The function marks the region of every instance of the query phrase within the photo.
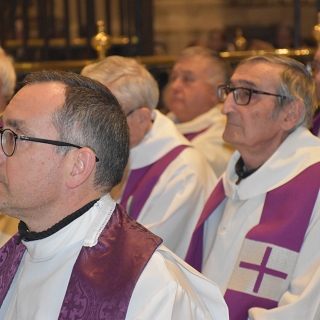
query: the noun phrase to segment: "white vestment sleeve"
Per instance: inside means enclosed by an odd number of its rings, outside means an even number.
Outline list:
[[[126,319],[153,320],[158,320],[163,319],[167,320],[174,319],[192,320],[199,319],[212,319],[223,320],[228,319],[228,310],[219,289],[214,283],[207,279],[165,248],[166,247],[162,246],[155,252],[139,279],[134,290],[129,306]]]

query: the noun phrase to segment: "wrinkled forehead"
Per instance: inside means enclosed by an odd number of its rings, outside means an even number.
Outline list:
[[[178,59],[174,65],[173,70],[183,69],[184,70],[191,70],[195,72],[199,71],[200,70],[205,70],[209,67],[210,63],[210,59],[207,57],[202,56],[198,55],[193,55],[195,56],[183,56],[179,58]]]
[[[231,83],[238,83],[243,84],[247,83],[252,85],[252,87],[262,88],[263,87],[277,87],[280,81],[280,76],[284,69],[284,66],[279,64],[266,61],[257,60],[255,61],[249,61],[241,63],[236,67],[234,72],[231,78]]]

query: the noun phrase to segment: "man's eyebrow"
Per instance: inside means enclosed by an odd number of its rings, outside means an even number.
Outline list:
[[[237,80],[237,85],[245,86],[254,87],[256,88],[257,87],[255,83],[251,81],[247,80],[239,80],[238,82]],[[230,85],[234,85],[233,81],[231,79],[230,84]]]
[[[16,130],[20,130],[27,133],[28,132],[26,124],[24,120],[13,119],[9,119],[5,121],[4,125],[12,128]]]
[[[185,70],[182,70],[182,73],[188,75],[192,75],[195,73],[191,70],[187,70],[189,69]]]

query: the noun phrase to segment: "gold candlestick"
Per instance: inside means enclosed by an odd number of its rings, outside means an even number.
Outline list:
[[[237,51],[241,51],[245,50],[246,46],[246,40],[243,36],[243,33],[241,28],[237,28],[236,31],[235,46]]]
[[[91,40],[91,46],[97,51],[99,60],[100,59],[102,59],[106,57],[106,53],[112,45],[112,41],[110,36],[109,35],[105,33],[105,28],[104,21],[100,20],[97,22],[98,32]]]
[[[98,55],[98,59],[102,59],[106,57],[107,52],[112,46],[113,45],[125,45],[129,43],[136,44],[140,41],[139,40],[138,37],[134,35],[130,39],[127,37],[120,36],[116,37],[112,37],[109,35],[105,33],[105,26],[104,21],[100,20],[97,23],[98,32],[91,40],[91,45],[93,49],[97,51]]]

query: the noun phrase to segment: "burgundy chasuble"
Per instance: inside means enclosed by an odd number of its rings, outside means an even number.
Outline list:
[[[228,306],[231,320],[243,320],[248,318],[248,309],[255,307],[270,309],[277,307],[279,301],[289,286],[310,220],[320,187],[320,163],[316,163],[305,170],[285,184],[267,193],[259,224],[252,228],[247,234],[243,242],[239,256],[225,293],[224,297]],[[202,263],[203,232],[197,235],[208,217],[209,208],[203,211],[196,229],[186,258],[198,267]],[[215,203],[211,208],[211,214],[223,200],[223,190],[222,179],[208,200]],[[201,244],[201,248],[195,247]],[[212,199],[216,195],[216,200]]]
[[[117,205],[108,223],[98,238],[98,243],[92,247],[82,247],[72,271],[71,276],[60,312],[59,320],[94,320],[98,319],[121,320],[125,319],[132,293],[143,270],[154,252],[161,243],[162,239],[153,234],[128,216],[121,206]],[[25,249],[22,244],[16,245],[14,241],[17,234],[1,249],[0,254],[1,261],[0,270],[0,290],[1,305],[5,297],[18,267]]]
[[[9,289],[13,279],[16,273],[26,249],[24,245],[20,242],[17,244],[19,236],[19,233],[16,233],[0,250],[0,306],[1,306]]]
[[[152,164],[143,168],[137,169],[131,171],[122,196],[120,203],[126,210],[133,219],[137,220],[142,209],[157,182],[162,174],[168,166],[187,146],[182,145],[175,148],[170,151],[160,159]]]

